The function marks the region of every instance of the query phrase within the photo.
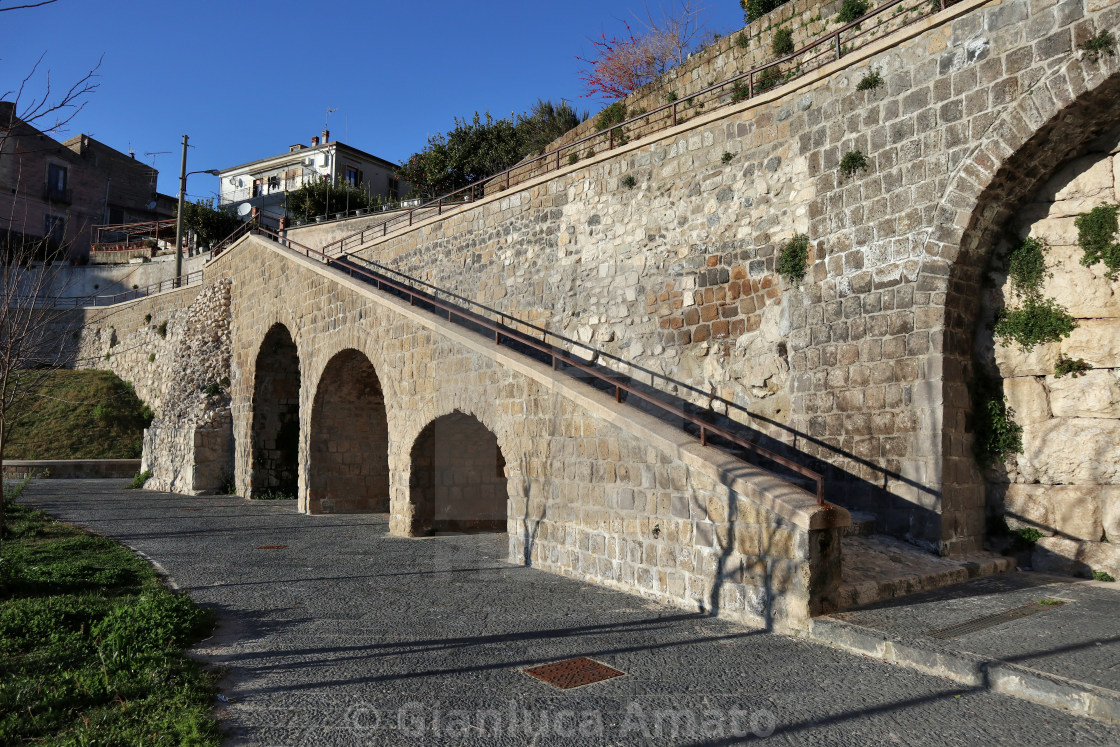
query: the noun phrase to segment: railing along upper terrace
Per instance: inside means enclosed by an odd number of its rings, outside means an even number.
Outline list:
[[[598,148],[612,149],[638,137],[644,137],[680,124],[702,114],[711,105],[717,108],[750,99],[809,73],[864,47],[886,34],[919,21],[961,1],[957,0],[889,0],[858,19],[846,24],[785,56],[757,66],[721,82],[610,126],[464,187],[423,203],[403,213],[324,245],[323,251],[334,257],[355,251],[369,241],[408,227],[421,220],[442,215],[445,208],[452,209],[485,197],[488,192],[501,191],[593,156]]]

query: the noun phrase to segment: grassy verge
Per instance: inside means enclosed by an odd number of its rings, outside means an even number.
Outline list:
[[[143,430],[151,423],[152,413],[137,397],[134,388],[109,371],[59,370],[42,374],[34,392],[12,412],[12,429],[4,456],[11,459],[88,459],[137,458],[141,455]]]
[[[214,695],[212,676],[183,654],[183,649],[210,633],[214,620],[184,596],[165,590],[149,565],[121,545],[62,523],[38,511],[14,504],[8,505],[8,530],[0,559],[0,744],[169,744],[218,745],[220,734],[210,713]]]

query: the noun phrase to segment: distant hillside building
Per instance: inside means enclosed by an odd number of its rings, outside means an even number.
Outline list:
[[[99,224],[140,222],[172,217],[174,200],[157,192],[157,170],[84,134],[59,142],[18,118],[14,103],[0,101],[0,241],[49,239],[54,245],[65,246],[70,257],[88,257],[92,236],[92,227]]]
[[[330,141],[330,130],[323,130],[322,137],[312,137],[310,146],[299,144],[291,145],[287,153],[250,162],[220,171],[220,205],[244,205],[259,208],[264,217],[274,219],[284,213],[287,192],[321,179],[328,179],[335,185],[346,183],[359,188],[372,197],[380,197],[384,202],[400,199],[401,187],[394,175],[396,164],[339,142]]]

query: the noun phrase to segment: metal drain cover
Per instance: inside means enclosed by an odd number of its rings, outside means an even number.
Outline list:
[[[927,636],[940,639],[947,639],[974,632],[1062,606],[1066,602],[1059,600],[1048,600],[1040,602],[1035,602],[1008,610],[979,618],[963,623],[927,632]]]
[[[586,657],[575,658],[524,669],[523,672],[546,683],[565,690],[580,687],[615,677],[624,675],[626,673]]]
[[[289,546],[285,545],[261,545],[255,549],[268,550],[276,550],[285,549]]]

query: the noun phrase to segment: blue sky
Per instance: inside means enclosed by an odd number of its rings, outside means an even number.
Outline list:
[[[320,132],[329,106],[332,137],[397,163],[424,146],[427,135],[453,127],[453,117],[488,110],[497,117],[527,109],[537,98],[568,99],[581,110],[596,111],[603,103],[584,98],[576,56],[592,52],[588,38],[624,31],[620,20],[644,13],[642,0],[569,0],[545,3],[532,0],[351,2],[340,0],[197,0],[187,3],[158,0],[63,0],[40,8],[0,13],[0,92],[15,88],[41,54],[56,89],[81,77],[103,54],[98,87],[61,139],[84,132],[121,151],[133,150],[150,165],[156,151],[160,192],[176,193],[182,134],[190,135],[188,170],[222,168],[280,153]],[[723,34],[742,27],[744,18],[737,0],[701,0],[710,28]],[[190,178],[187,192],[197,196],[213,195],[218,179],[201,173]],[[44,80],[39,75],[30,90],[41,92]],[[656,14],[659,0],[649,0]]]

